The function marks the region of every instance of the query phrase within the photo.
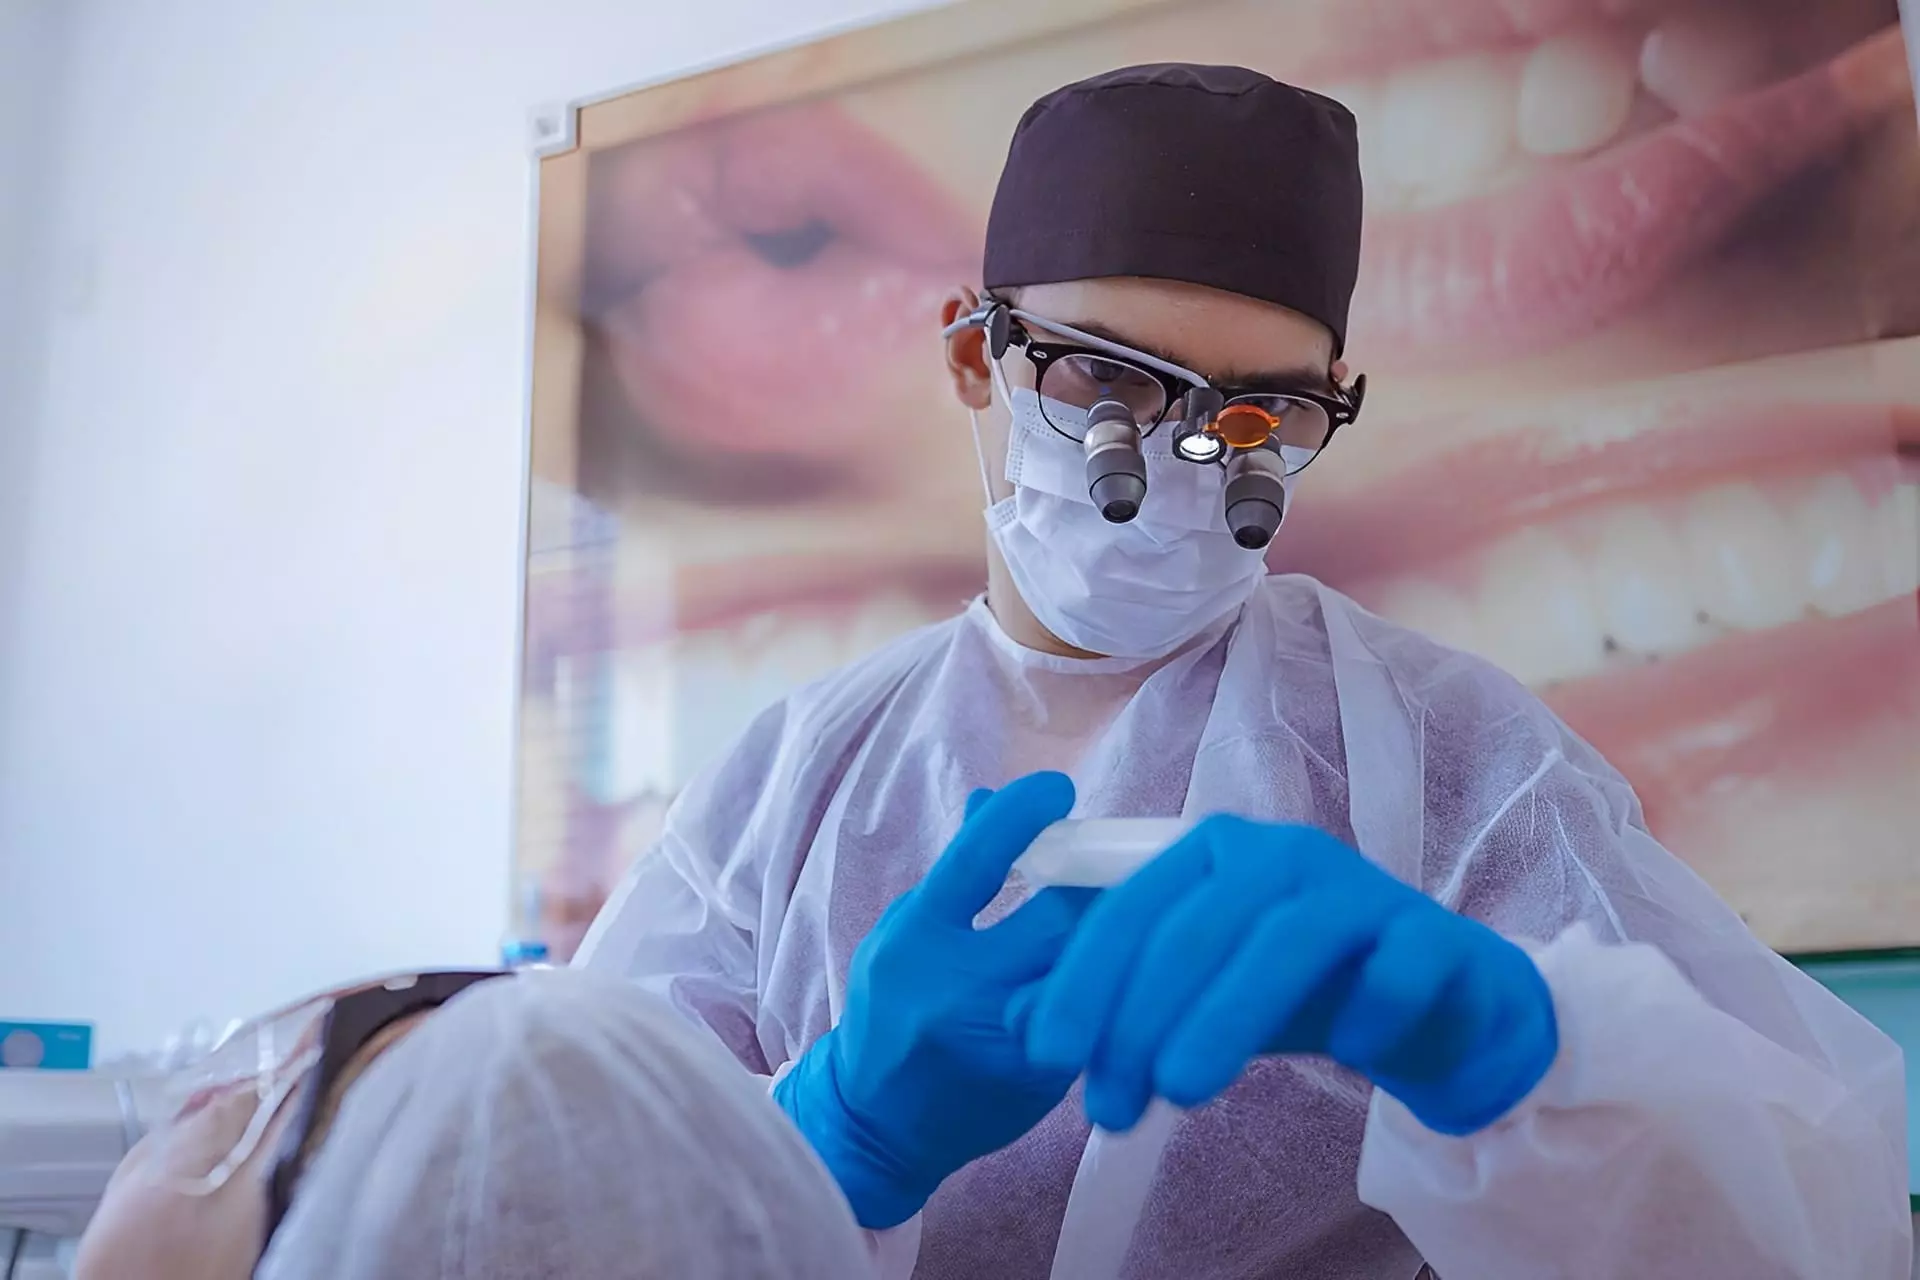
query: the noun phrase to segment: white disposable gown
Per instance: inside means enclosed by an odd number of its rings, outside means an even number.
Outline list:
[[[759,716],[730,755],[689,789],[589,934],[580,962],[629,974],[711,1029],[750,1071],[773,1076],[839,1018],[851,954],[887,904],[918,881],[960,823],[968,792],[1047,766],[1074,777],[1081,816],[1197,816],[1218,810],[1323,827],[1439,901],[1531,947],[1554,995],[1563,1045],[1548,1075],[1508,1118],[1467,1139],[1437,1136],[1359,1078],[1318,1059],[1262,1059],[1219,1101],[1184,1116],[1162,1107],[1126,1138],[1089,1134],[1077,1092],[1023,1139],[949,1177],[916,1221],[874,1240],[883,1274],[939,1280],[1141,1277],[1413,1278],[1425,1260],[1443,1280],[1783,1277],[1905,1280],[1910,1252],[1902,1056],[1890,1040],[1753,938],[1734,913],[1649,835],[1625,780],[1520,685],[1487,664],[1384,621],[1307,578],[1271,577],[1235,617],[1159,663],[1054,658],[1011,642],[981,603],[816,683]],[[988,916],[1023,894],[1015,881]]]

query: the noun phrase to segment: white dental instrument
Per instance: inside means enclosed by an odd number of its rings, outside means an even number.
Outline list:
[[[1185,818],[1100,818],[1062,820],[1045,829],[1013,867],[1030,883],[1040,886],[1104,888],[1120,883],[1182,837],[1194,824]]]

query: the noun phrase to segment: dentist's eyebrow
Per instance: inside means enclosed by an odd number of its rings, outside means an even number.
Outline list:
[[[1264,386],[1324,389],[1329,381],[1326,370],[1303,364],[1276,368],[1256,372],[1233,370],[1222,371],[1205,369],[1165,349],[1141,343],[1097,321],[1062,321],[1095,337],[1152,356],[1161,361],[1203,373],[1213,385],[1227,387]]]

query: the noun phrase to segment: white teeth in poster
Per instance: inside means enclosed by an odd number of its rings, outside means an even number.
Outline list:
[[[950,288],[977,287],[986,214],[1016,120],[1038,94],[1112,66],[1169,59],[1239,64],[1330,94],[1358,118],[1367,222],[1346,358],[1375,390],[1364,419],[1316,460],[1268,563],[1316,578],[1383,616],[1488,659],[1525,682],[1629,778],[1653,830],[1783,950],[1908,942],[1911,917],[1884,888],[1916,821],[1920,728],[1910,712],[1920,476],[1894,451],[1920,400],[1909,188],[1920,164],[1907,60],[1892,0],[1734,0],[1637,8],[1534,5],[1504,29],[1451,25],[1470,7],[1390,1],[1358,12],[1265,3],[1125,5],[1035,37],[1018,17],[993,18],[968,57],[894,62],[853,40],[810,49],[837,77],[802,95],[758,62],[719,72],[730,100],[761,105],[695,128],[634,131],[684,89],[670,84],[583,108],[580,151],[541,164],[545,272],[580,282],[581,311],[543,310],[545,350],[575,352],[541,376],[573,391],[535,405],[536,481],[595,502],[617,532],[613,571],[599,578],[615,640],[525,672],[520,867],[560,883],[612,883],[644,842],[627,819],[642,796],[672,795],[770,702],[964,606],[986,576],[973,438],[942,366],[937,311]],[[529,562],[529,632],[580,601],[534,584],[555,556],[536,535]],[[1813,830],[1850,852],[1810,873],[1802,851]],[[887,29],[896,51],[922,38],[907,18]]]

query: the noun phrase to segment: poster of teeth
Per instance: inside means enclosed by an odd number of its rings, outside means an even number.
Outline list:
[[[1631,778],[1654,830],[1780,949],[1796,952],[1920,944],[1920,137],[1896,0],[1361,0],[960,0],[957,4],[569,109],[560,140],[539,159],[539,253],[516,894],[563,957],[680,788],[769,702],[905,631],[955,613],[984,586],[982,498],[967,419],[945,384],[935,310],[950,285],[977,283],[988,202],[1016,119],[1045,90],[1119,65],[1166,60],[1239,63],[1340,98],[1359,120],[1368,214],[1347,358],[1371,379],[1366,415],[1317,461],[1268,557],[1274,570],[1310,572],[1377,611],[1500,664],[1529,685]]]

